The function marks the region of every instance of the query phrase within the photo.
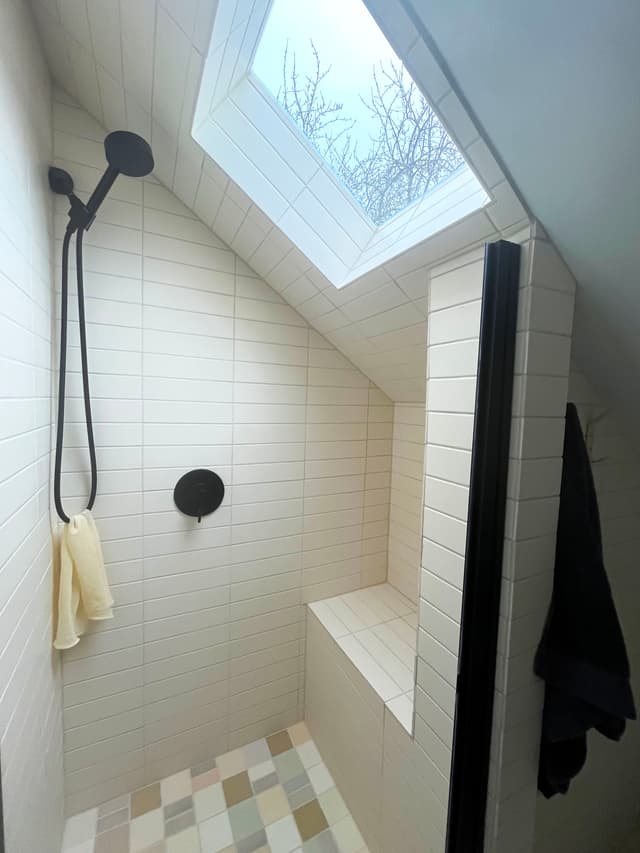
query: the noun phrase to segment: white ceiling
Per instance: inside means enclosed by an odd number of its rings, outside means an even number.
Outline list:
[[[578,363],[603,392],[640,426],[640,3],[636,0],[574,0],[570,2],[539,0],[535,4],[505,0],[446,0],[409,0],[447,62],[452,79],[481,121],[486,137],[492,142],[534,215],[542,222],[578,280],[575,328],[575,353]]]
[[[426,298],[429,268],[453,253],[519,229],[527,217],[503,174],[398,0],[366,0],[413,77],[422,87],[493,200],[490,204],[338,291],[193,141],[191,127],[198,85],[208,47],[216,0],[31,0],[48,63],[55,80],[107,129],[130,129],[151,141],[156,163],[155,175],[279,292],[297,310],[395,401],[424,401],[425,388]]]

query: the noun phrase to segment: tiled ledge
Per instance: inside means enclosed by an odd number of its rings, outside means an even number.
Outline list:
[[[412,735],[414,695],[414,677],[416,650],[417,607],[387,582],[308,604],[309,608],[386,706],[408,733]]]

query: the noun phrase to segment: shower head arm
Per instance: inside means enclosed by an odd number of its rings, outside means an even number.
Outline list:
[[[90,220],[84,227],[87,229],[95,217],[98,209],[109,192],[120,172],[112,166],[108,166],[88,201],[85,208]]]

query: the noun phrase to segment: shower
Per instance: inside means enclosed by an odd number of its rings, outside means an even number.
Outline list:
[[[50,188],[54,193],[67,196],[70,202],[69,219],[63,240],[62,254],[60,352],[57,425],[54,473],[54,500],[57,513],[62,521],[69,522],[70,518],[64,511],[61,498],[61,483],[65,404],[68,310],[68,273],[69,251],[72,236],[76,233],[76,264],[79,329],[84,406],[91,471],[91,485],[87,508],[92,509],[95,500],[97,487],[97,469],[91,410],[88,370],[83,273],[83,236],[93,222],[98,210],[119,174],[134,177],[143,177],[152,171],[154,163],[151,147],[142,137],[127,131],[115,131],[106,136],[104,143],[105,154],[108,165],[86,205],[75,195],[73,180],[69,172],[52,166],[48,174]]]

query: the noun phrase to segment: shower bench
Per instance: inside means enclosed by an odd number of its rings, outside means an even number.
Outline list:
[[[424,780],[428,772],[412,737],[417,607],[393,587],[385,583],[308,604],[305,676],[305,718],[313,738],[357,823],[371,853],[397,853],[400,827],[403,853],[422,853],[427,832],[431,832],[434,816],[424,792]]]
[[[417,607],[388,583],[383,583],[308,604],[310,616],[314,617],[361,676],[365,679],[372,691],[408,732],[412,733],[416,647]]]

